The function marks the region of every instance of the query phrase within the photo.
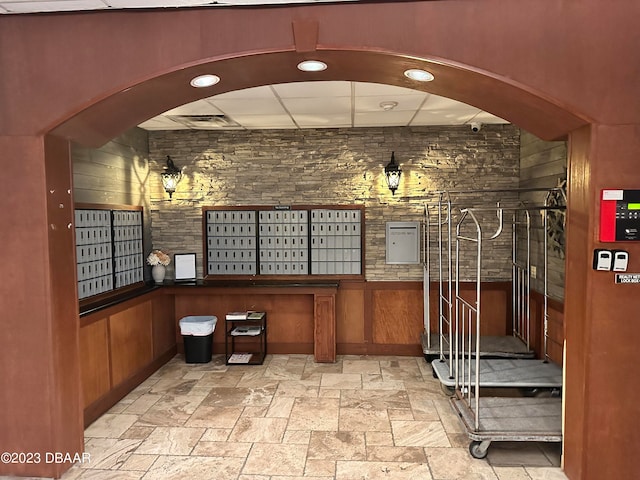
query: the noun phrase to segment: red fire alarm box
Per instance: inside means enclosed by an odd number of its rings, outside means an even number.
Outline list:
[[[640,241],[640,190],[620,190],[606,189],[601,191],[600,214],[600,242],[606,242],[631,241]]]

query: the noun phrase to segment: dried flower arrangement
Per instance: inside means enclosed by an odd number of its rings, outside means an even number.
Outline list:
[[[169,265],[170,261],[170,256],[166,253],[161,250],[157,249],[151,252],[147,258],[147,264],[154,266],[159,264],[165,266]]]

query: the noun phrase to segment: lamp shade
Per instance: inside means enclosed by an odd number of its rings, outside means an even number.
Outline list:
[[[173,162],[169,155],[167,158],[167,163],[162,173],[161,172],[162,183],[165,190],[169,195],[171,199],[174,192],[175,192],[177,185],[181,178],[182,174],[181,170],[176,167]]]
[[[399,166],[396,162],[394,152],[392,152],[391,159],[389,163],[386,166],[384,170],[388,187],[394,195],[399,186],[400,178],[402,172]]]

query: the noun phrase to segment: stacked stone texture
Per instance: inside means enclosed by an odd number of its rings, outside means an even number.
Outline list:
[[[522,132],[521,136],[520,157],[520,187],[524,189],[539,188],[552,188],[558,186],[561,181],[567,178],[567,145],[565,141],[547,142],[541,140],[528,132]],[[560,300],[564,299],[564,274],[565,270],[564,251],[555,247],[548,236],[547,255],[547,266],[548,270],[547,287],[548,294],[553,298]],[[540,292],[544,292],[544,238],[543,219],[542,215],[532,215],[531,258],[531,264],[536,267],[536,277],[531,279],[531,288]],[[544,204],[546,192],[528,192],[521,194],[520,200],[528,204]]]
[[[511,125],[485,125],[480,132],[474,133],[466,126],[443,127],[274,130],[238,131],[152,131],[149,136],[150,173],[149,180],[154,248],[163,248],[175,252],[197,252],[199,276],[203,274],[203,257],[202,206],[287,205],[311,205],[315,206],[363,204],[366,209],[365,267],[367,281],[422,281],[422,265],[386,265],[385,260],[385,224],[389,221],[423,221],[424,203],[433,200],[432,191],[443,190],[516,189],[519,181],[519,130]],[[510,279],[511,232],[507,229],[497,241],[487,242],[483,257],[483,281]],[[185,174],[170,202],[162,188],[159,176],[168,154]],[[454,197],[457,206],[485,206],[517,198],[506,194],[476,195],[459,194]],[[399,190],[393,196],[385,184],[383,169],[390,159],[392,150],[403,171]],[[472,249],[465,249],[460,269],[462,280],[471,279],[475,263],[475,255]],[[485,219],[487,231],[495,227],[495,214]]]

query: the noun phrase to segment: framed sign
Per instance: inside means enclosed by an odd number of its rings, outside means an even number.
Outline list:
[[[184,254],[174,254],[175,281],[192,281],[196,280],[196,253],[186,253]]]

